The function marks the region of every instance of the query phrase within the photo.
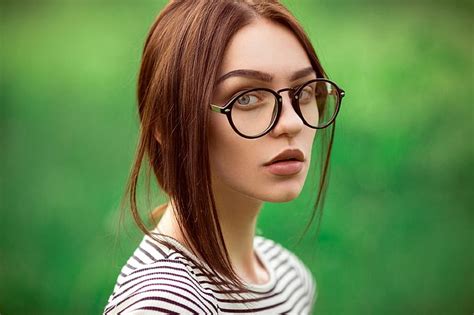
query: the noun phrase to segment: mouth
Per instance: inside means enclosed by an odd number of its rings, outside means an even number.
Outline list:
[[[286,175],[293,175],[298,173],[302,170],[304,163],[305,159],[304,155],[302,151],[298,149],[287,149],[276,156],[268,162],[264,164],[265,168],[271,173],[275,175],[285,176]]]
[[[298,149],[286,149],[268,162],[264,164],[264,166],[268,166],[272,164],[280,162],[293,161],[304,162],[305,160],[304,155],[302,151]]]

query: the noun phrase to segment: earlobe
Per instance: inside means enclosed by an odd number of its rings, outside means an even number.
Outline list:
[[[154,135],[154,137],[160,145],[162,144],[161,137],[161,136],[160,132],[156,129]]]

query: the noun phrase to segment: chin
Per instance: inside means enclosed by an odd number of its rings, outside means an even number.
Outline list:
[[[277,188],[270,192],[265,196],[264,201],[278,203],[288,202],[293,200],[297,198],[300,194],[302,189],[302,187],[295,187],[291,189],[289,188]]]

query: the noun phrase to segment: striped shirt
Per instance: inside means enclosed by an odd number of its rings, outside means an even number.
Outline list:
[[[246,287],[251,291],[247,293],[243,293],[245,304],[241,300],[229,299],[229,295],[220,292],[190,259],[145,235],[138,247],[122,269],[103,313],[107,315],[120,314],[212,314],[311,314],[317,296],[315,279],[309,270],[299,258],[281,245],[271,240],[258,235],[254,236],[254,249],[257,256],[271,277],[266,284],[256,284],[246,283]],[[158,238],[165,238],[178,248],[194,259],[198,258],[172,237],[152,232]]]

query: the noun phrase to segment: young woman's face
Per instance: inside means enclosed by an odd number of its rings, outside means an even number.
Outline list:
[[[210,113],[209,138],[209,151],[214,193],[218,194],[220,190],[233,191],[261,201],[278,202],[290,201],[298,196],[304,184],[310,163],[312,142],[315,136],[315,130],[305,126],[291,105],[288,92],[282,92],[283,102],[282,111],[278,122],[270,132],[260,138],[247,139],[237,134],[232,128],[225,115],[214,112]],[[264,87],[277,90],[289,87],[296,87],[317,76],[312,70],[294,79],[295,73],[312,67],[310,61],[304,49],[292,32],[280,25],[265,19],[259,19],[238,31],[228,45],[218,77],[219,78],[234,70],[251,70],[263,73],[265,77],[242,73],[226,78],[216,86],[212,104],[223,106],[236,92],[255,87]],[[264,165],[286,149],[297,149],[303,153],[304,161],[281,163],[270,166]],[[245,98],[240,101],[245,104],[252,102],[252,98]]]

